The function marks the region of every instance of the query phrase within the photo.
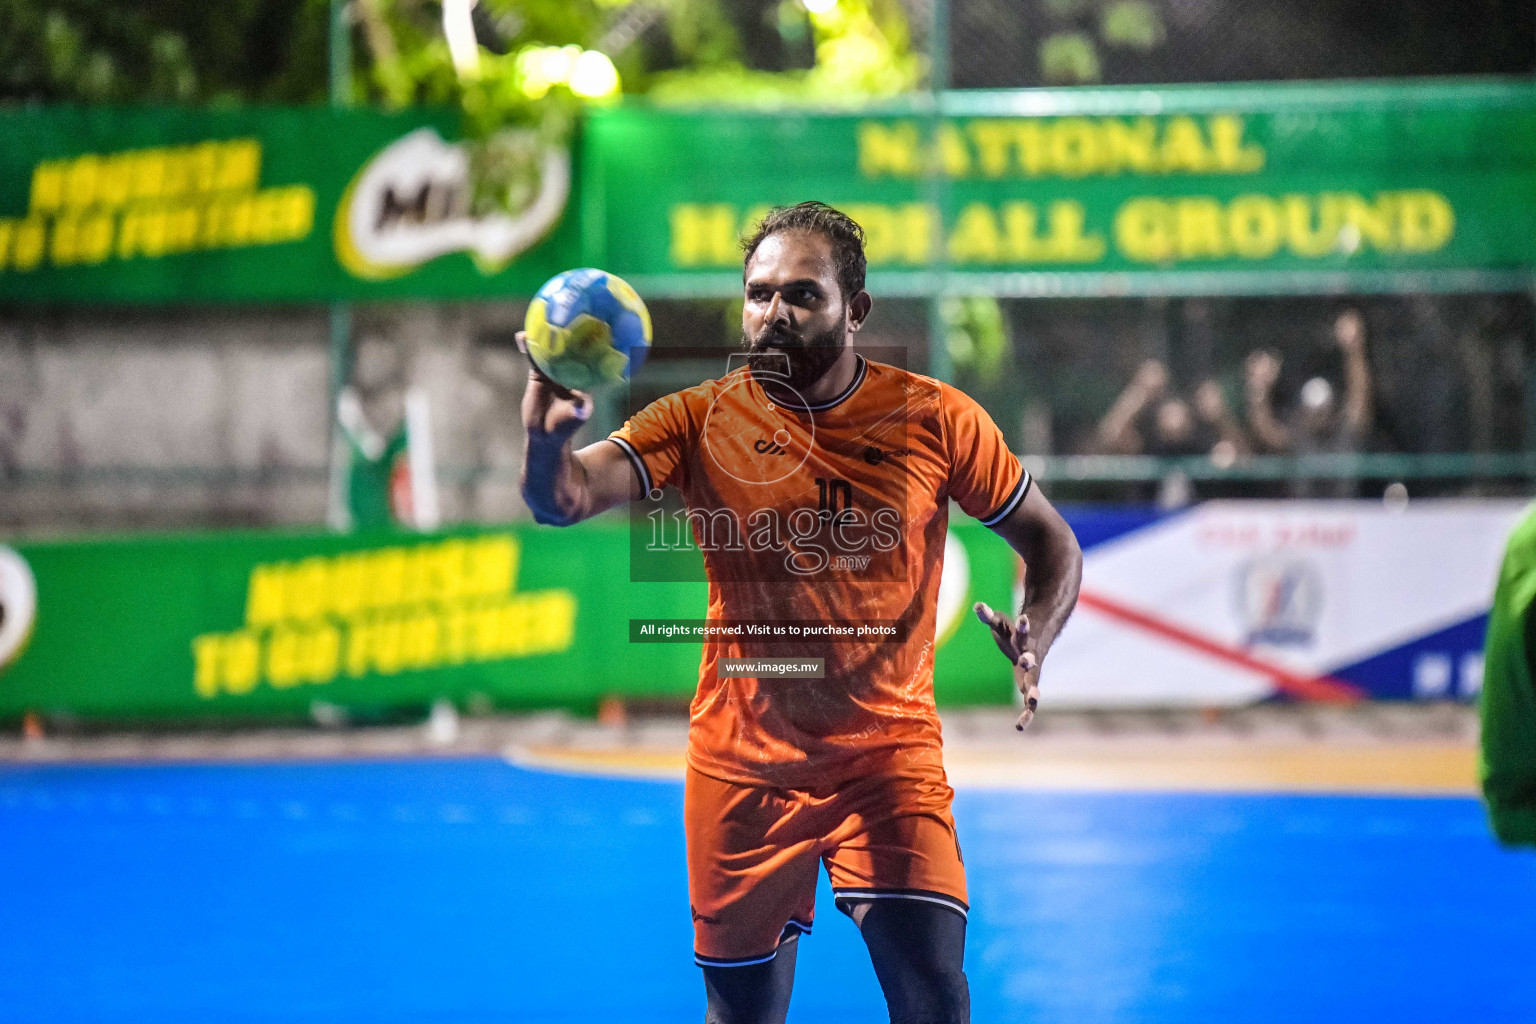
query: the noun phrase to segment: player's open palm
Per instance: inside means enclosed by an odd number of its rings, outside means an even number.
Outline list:
[[[973,607],[979,619],[990,628],[1000,651],[1014,664],[1016,684],[1024,698],[1025,709],[1015,726],[1021,730],[1030,722],[1038,706],[1040,658],[1027,615],[1022,614],[1015,620],[992,609],[983,602],[977,602]]]
[[[592,397],[585,393],[566,389],[546,376],[530,359],[530,377],[522,402],[522,419],[529,441],[545,440],[561,444],[578,430],[590,418],[593,408]],[[522,331],[516,337],[519,349],[526,353],[526,338]]]

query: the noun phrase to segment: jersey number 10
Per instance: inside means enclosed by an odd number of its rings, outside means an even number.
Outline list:
[[[850,482],[841,478],[814,478],[818,488],[818,512],[823,519],[829,519],[852,506],[852,490]]]

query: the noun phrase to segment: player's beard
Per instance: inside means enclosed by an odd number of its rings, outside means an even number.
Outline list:
[[[786,385],[799,396],[824,376],[840,357],[846,335],[846,312],[834,326],[825,331],[810,335],[798,335],[768,327],[755,340],[743,334],[743,346],[749,353],[748,364],[754,376],[763,386]]]

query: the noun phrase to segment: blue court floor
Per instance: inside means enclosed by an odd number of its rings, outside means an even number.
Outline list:
[[[542,774],[485,759],[251,765],[0,767],[0,1021],[152,1024],[231,1022],[682,1022],[702,1020],[701,980],[691,961],[678,784]],[[967,965],[977,1023],[1482,1022],[1536,1022],[1536,856],[1501,852],[1489,837],[1473,799],[1050,793],[962,790],[956,807],[974,903]],[[884,1021],[879,991],[853,926],[833,909],[824,882],[813,936],[802,941],[793,1022]]]

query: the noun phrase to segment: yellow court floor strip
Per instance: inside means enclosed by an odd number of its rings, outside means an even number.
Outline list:
[[[1236,743],[1196,744],[1116,742],[1052,744],[1014,750],[963,747],[945,752],[946,767],[953,783],[960,787],[1044,790],[1239,792],[1297,792],[1469,796],[1478,793],[1477,750],[1464,744],[1423,742],[1345,745]],[[680,779],[684,769],[683,749],[666,747],[587,749],[552,746],[517,746],[506,749],[507,759],[521,766],[553,771],[637,778]]]

